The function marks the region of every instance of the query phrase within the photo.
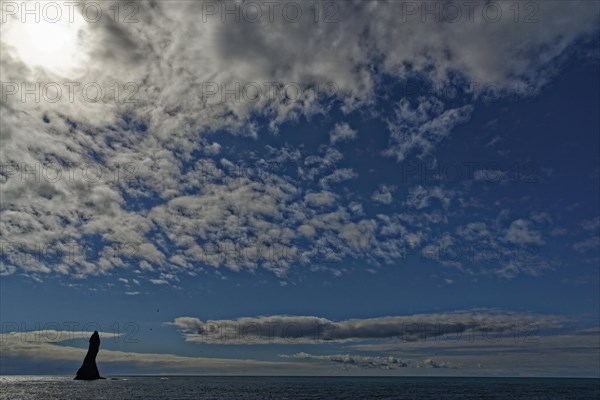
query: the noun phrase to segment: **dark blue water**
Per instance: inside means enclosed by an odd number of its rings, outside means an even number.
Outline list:
[[[249,399],[255,400],[352,399],[374,400],[379,399],[522,399],[532,400],[543,399],[576,399],[589,400],[600,399],[600,379],[500,378],[411,378],[289,377],[121,377],[117,380],[105,380],[88,382],[73,381],[71,377],[41,376],[1,376],[0,381],[0,399],[36,400],[57,399],[83,400],[176,399],[234,400]]]

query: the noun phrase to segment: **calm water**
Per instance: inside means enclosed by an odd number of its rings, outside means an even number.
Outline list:
[[[258,400],[345,399],[417,399],[421,400],[434,399],[583,399],[587,400],[600,399],[600,379],[540,379],[518,378],[338,378],[284,377],[121,377],[117,380],[105,380],[89,382],[73,381],[71,377],[15,376],[1,376],[0,381],[0,399],[39,400],[51,399],[90,400],[104,399],[111,400],[140,399],[210,399],[229,400],[254,399]]]

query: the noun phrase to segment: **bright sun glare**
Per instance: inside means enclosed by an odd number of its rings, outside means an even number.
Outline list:
[[[5,30],[2,34],[4,43],[15,49],[20,59],[30,67],[41,67],[53,73],[65,76],[73,74],[83,66],[85,53],[84,48],[81,44],[81,36],[86,23],[81,16],[76,16],[71,23],[68,19],[51,22],[41,18],[38,23],[34,19],[23,22],[15,18],[7,22],[4,26]]]

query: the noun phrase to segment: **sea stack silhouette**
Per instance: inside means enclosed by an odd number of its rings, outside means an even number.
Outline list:
[[[100,340],[98,332],[94,331],[89,340],[89,346],[88,351],[85,357],[82,365],[77,372],[75,380],[87,380],[106,379],[100,376],[95,360],[98,353],[100,344]]]

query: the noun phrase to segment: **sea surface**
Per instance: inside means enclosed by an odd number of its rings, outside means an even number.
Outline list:
[[[600,379],[504,378],[430,378],[312,377],[174,377],[122,376],[111,379],[87,382],[75,381],[71,377],[57,376],[0,376],[0,400],[37,400],[56,399],[83,400],[176,399],[235,400],[250,399],[254,400],[351,399],[375,400],[380,399],[461,399],[525,399],[529,400],[546,399],[576,399],[589,400],[600,399]]]

